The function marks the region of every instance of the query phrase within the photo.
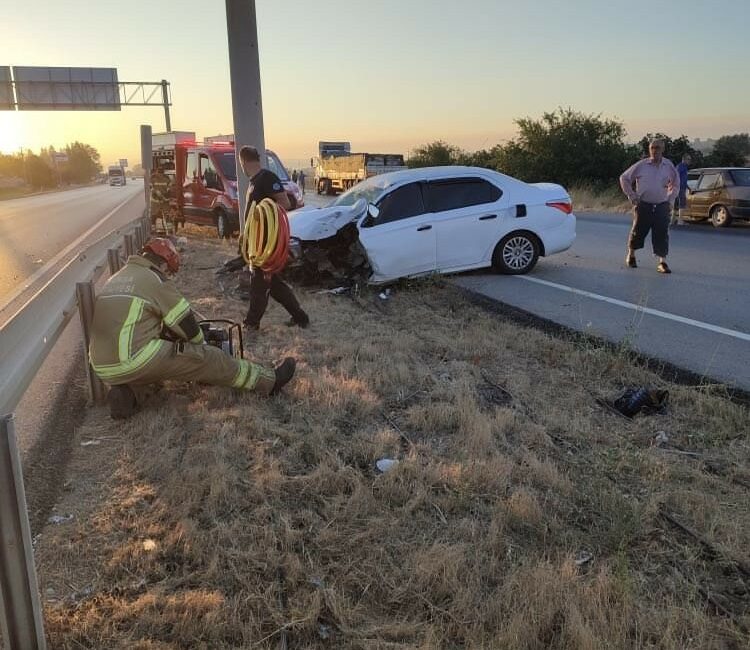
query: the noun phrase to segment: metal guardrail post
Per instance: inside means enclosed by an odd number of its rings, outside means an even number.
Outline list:
[[[142,227],[139,223],[134,229],[134,240],[136,249],[136,253],[141,251],[145,242],[144,241],[144,235]]]
[[[13,649],[45,650],[46,646],[41,605],[38,588],[22,473],[21,462],[16,442],[13,415],[0,417],[0,628],[6,647]]]
[[[127,234],[123,236],[124,241],[124,245],[125,253],[126,258],[130,256],[135,254],[135,247],[134,238],[132,234]]]
[[[122,265],[121,262],[120,253],[118,248],[112,248],[107,250],[107,257],[110,275],[113,275],[119,271]]]
[[[91,325],[93,320],[95,295],[93,282],[76,282],[76,293],[80,317],[84,338],[84,354],[90,390],[90,395],[93,402],[99,404],[104,402],[106,395],[106,387],[96,374],[93,371],[90,364],[88,353],[91,336]]]

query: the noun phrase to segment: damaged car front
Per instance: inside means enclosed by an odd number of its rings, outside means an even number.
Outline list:
[[[353,283],[367,281],[372,277],[372,268],[365,249],[359,239],[359,226],[368,216],[373,219],[377,210],[373,204],[390,185],[390,181],[383,176],[368,179],[342,194],[327,207],[315,209],[304,209],[290,214],[290,260],[286,272],[298,280],[316,282],[326,278],[340,282]]]

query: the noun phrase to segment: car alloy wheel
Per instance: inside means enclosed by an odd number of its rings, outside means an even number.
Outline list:
[[[539,254],[539,246],[534,236],[528,233],[519,232],[507,235],[498,245],[493,256],[493,265],[498,271],[508,274],[524,274],[531,270],[536,264]]]
[[[717,206],[712,210],[711,215],[711,220],[712,224],[716,227],[724,227],[728,226],[731,219],[728,211],[725,206]]]

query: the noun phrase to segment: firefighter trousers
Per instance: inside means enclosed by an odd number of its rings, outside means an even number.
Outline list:
[[[233,358],[217,348],[212,346],[181,341],[175,342],[163,340],[159,350],[150,361],[140,368],[122,377],[106,379],[107,383],[140,386],[171,380],[188,382],[192,381],[205,384],[229,387],[246,390],[253,390],[262,394],[270,394],[275,384],[275,374],[274,370],[246,360]]]

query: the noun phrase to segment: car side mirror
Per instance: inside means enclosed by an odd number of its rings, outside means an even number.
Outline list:
[[[379,215],[380,211],[378,207],[371,203],[369,203],[367,211],[369,216],[373,218],[373,220],[377,219]]]

